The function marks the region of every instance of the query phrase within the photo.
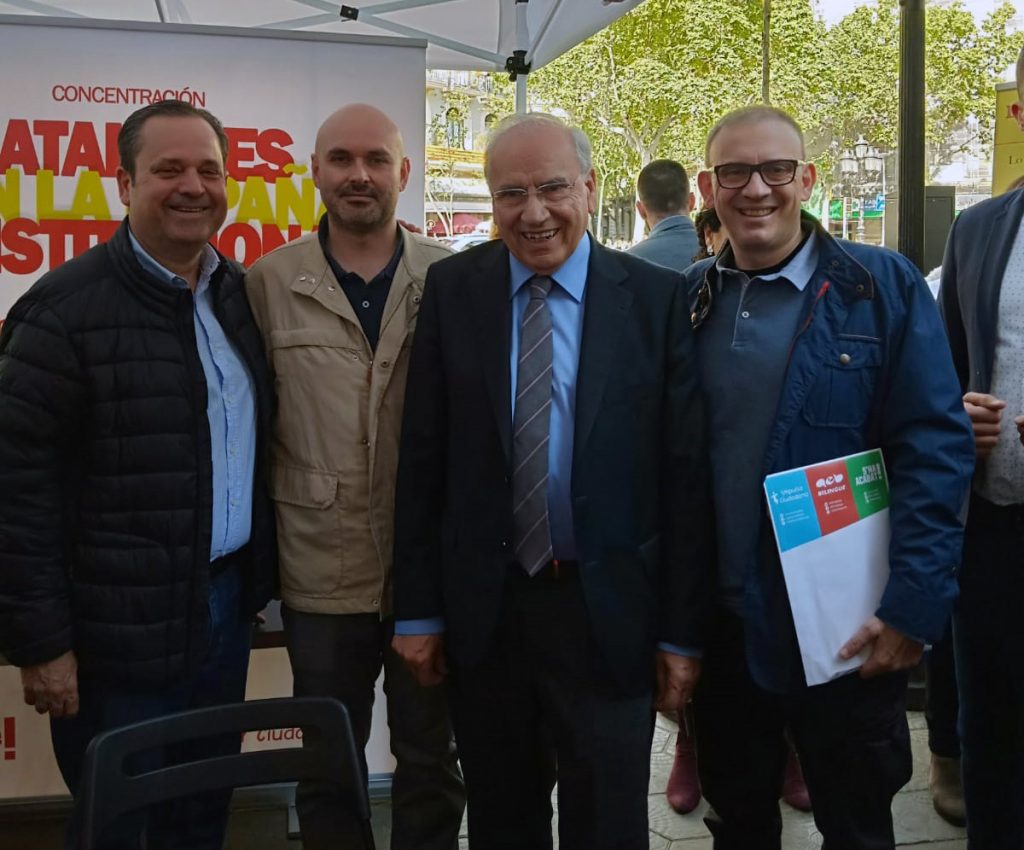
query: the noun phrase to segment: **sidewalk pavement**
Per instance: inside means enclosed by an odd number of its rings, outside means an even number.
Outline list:
[[[913,778],[896,797],[893,807],[896,842],[899,847],[923,850],[964,850],[966,844],[965,831],[947,823],[935,813],[928,788],[929,755],[927,747],[927,734],[923,713],[909,712],[908,717],[910,726],[914,758]],[[650,821],[650,850],[711,850],[712,842],[702,819],[707,806],[704,801],[696,811],[684,816],[676,813],[667,804],[664,791],[673,760],[676,725],[659,714],[653,740],[648,804]],[[780,802],[783,813],[783,850],[816,850],[821,847],[821,837],[816,828],[811,814],[801,813]],[[464,835],[460,842],[460,850],[469,847]],[[387,847],[378,838],[378,846]]]

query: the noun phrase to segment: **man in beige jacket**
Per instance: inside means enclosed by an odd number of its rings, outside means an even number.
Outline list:
[[[410,167],[397,126],[372,105],[354,104],[336,111],[320,126],[312,159],[313,176],[327,211],[315,233],[281,247],[254,264],[245,283],[274,374],[279,405],[272,444],[272,492],[277,512],[284,624],[296,695],[325,695],[340,699],[349,709],[357,742],[364,747],[369,735],[375,682],[383,666],[392,749],[397,761],[392,787],[392,850],[456,850],[465,797],[449,723],[444,688],[420,688],[390,646],[394,626],[390,611],[394,490],[409,352],[427,267],[450,252],[438,243],[399,228],[395,216],[398,196],[407,183]],[[305,848],[344,847],[351,828],[329,786],[300,782],[296,800]]]

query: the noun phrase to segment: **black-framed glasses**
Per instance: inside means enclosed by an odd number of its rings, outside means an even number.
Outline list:
[[[713,172],[720,187],[728,189],[742,189],[748,184],[753,174],[758,173],[765,185],[775,187],[789,184],[794,180],[798,166],[803,165],[803,161],[792,159],[776,159],[757,164],[743,163],[727,163],[714,166]]]
[[[513,187],[503,188],[493,192],[491,196],[494,203],[506,208],[515,208],[525,205],[531,193],[535,193],[542,204],[557,204],[565,201],[572,197],[575,186],[579,176],[571,181],[563,179],[550,181],[530,189],[519,187]]]
[[[691,315],[691,325],[694,330],[701,326],[710,314],[712,303],[712,287],[707,277],[705,277],[700,286],[697,292],[696,299]]]

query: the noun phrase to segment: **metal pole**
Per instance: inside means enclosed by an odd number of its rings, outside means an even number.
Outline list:
[[[770,104],[770,35],[771,0],[764,0],[762,30],[762,101],[766,106]]]
[[[924,253],[924,209],[925,140],[924,135],[925,113],[924,84],[925,60],[925,0],[900,0],[901,12],[900,42],[899,139],[898,177],[898,250],[923,271]]]
[[[529,30],[527,17],[529,0],[516,0],[516,54],[520,59],[520,63],[525,62],[525,58],[531,47],[529,36]],[[516,83],[515,98],[515,112],[524,114],[527,110],[527,82],[529,70],[528,66],[524,69],[521,64],[512,77]]]

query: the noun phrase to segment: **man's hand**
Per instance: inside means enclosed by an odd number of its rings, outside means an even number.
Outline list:
[[[392,641],[392,648],[402,659],[413,675],[419,685],[426,687],[435,686],[443,682],[448,672],[444,656],[443,634],[413,635],[401,635],[395,634]]]
[[[398,225],[411,233],[422,235],[424,230],[419,226],[411,222],[401,219],[397,219]]]
[[[1001,420],[1002,412],[1006,405],[1005,401],[1001,400],[990,394],[969,392],[963,396],[964,407],[972,423],[976,447],[976,453],[979,458],[985,458],[989,456],[997,444],[1001,426]]]
[[[700,673],[700,663],[698,659],[660,650],[656,653],[656,670],[657,690],[655,707],[658,711],[665,712],[681,711],[691,698]]]
[[[1022,444],[1024,444],[1024,415],[1014,417],[1014,422],[1017,428],[1019,438]]]
[[[78,713],[79,705],[77,675],[77,661],[73,652],[69,651],[50,661],[20,669],[25,703],[34,706],[37,712],[41,714],[49,713],[52,718],[72,718]]]
[[[840,656],[844,659],[852,658],[869,644],[873,644],[870,655],[859,671],[861,678],[869,678],[886,673],[895,672],[911,668],[920,661],[923,651],[923,644],[905,636],[887,625],[876,617],[871,617],[840,650]]]

